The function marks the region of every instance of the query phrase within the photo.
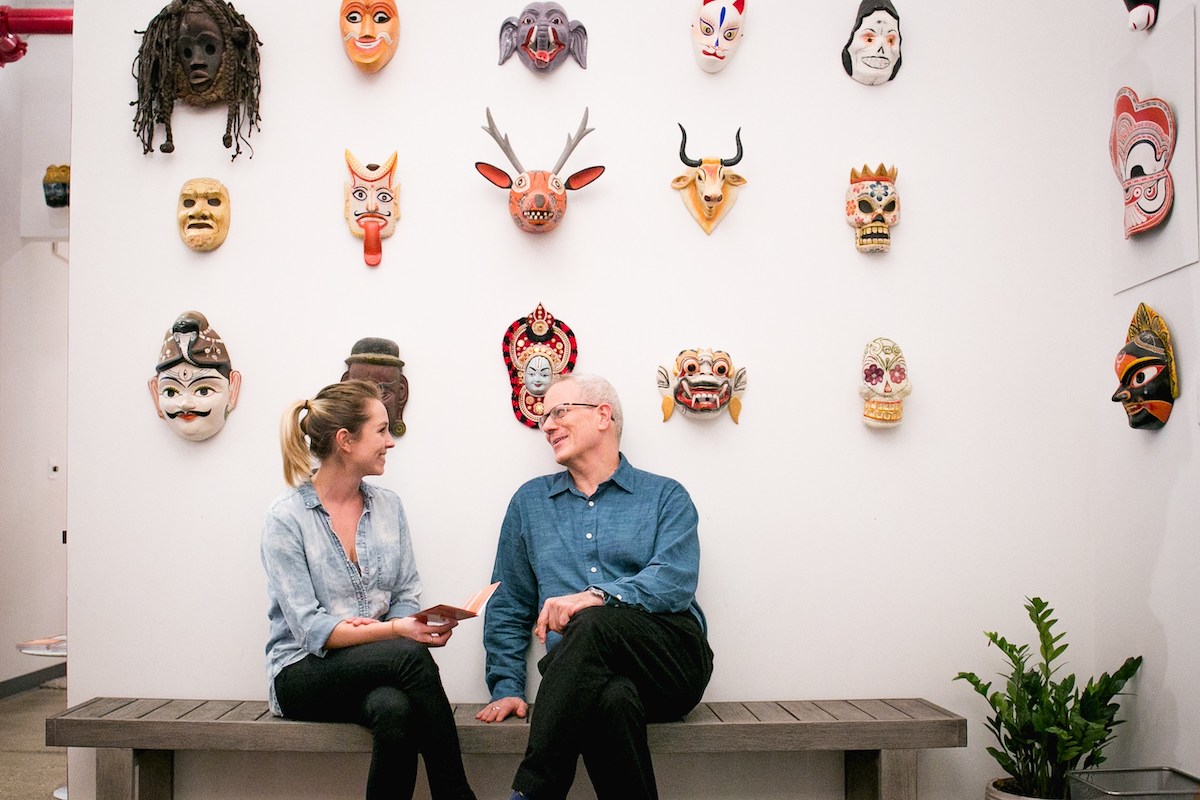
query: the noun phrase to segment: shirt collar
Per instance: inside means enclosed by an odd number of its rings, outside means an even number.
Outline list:
[[[310,479],[300,484],[297,488],[306,508],[311,509],[319,507],[323,508],[320,500]],[[373,495],[372,486],[365,482],[360,482],[360,490],[364,499],[364,510],[369,512],[371,507]]]
[[[632,494],[635,490],[635,472],[623,453],[619,453],[619,461],[618,466],[614,473],[597,487],[597,494],[609,483],[614,484],[626,492]],[[552,475],[548,496],[553,497],[573,489],[574,485],[568,470]]]

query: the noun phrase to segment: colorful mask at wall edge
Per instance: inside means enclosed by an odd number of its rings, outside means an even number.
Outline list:
[[[549,73],[565,61],[568,55],[574,58],[581,68],[587,68],[587,30],[579,21],[570,21],[562,6],[553,2],[533,2],[526,6],[519,17],[508,17],[500,28],[499,41],[500,54],[498,63],[502,65],[516,52],[524,65],[535,73]]]
[[[1166,220],[1172,208],[1174,192],[1172,175],[1168,170],[1176,144],[1176,126],[1173,112],[1166,102],[1157,98],[1140,99],[1130,87],[1123,87],[1117,92],[1110,138],[1110,155],[1113,167],[1124,193],[1124,233],[1126,238],[1157,227]]]
[[[594,129],[587,127],[589,109],[585,108],[581,122],[574,136],[570,136],[553,170],[525,170],[516,155],[507,135],[498,131],[488,107],[486,114],[488,125],[483,128],[497,143],[517,172],[515,180],[503,170],[485,162],[476,162],[475,167],[489,182],[500,188],[509,190],[509,212],[518,229],[531,233],[545,233],[554,229],[565,214],[567,203],[566,191],[580,189],[597,179],[606,169],[602,166],[592,166],[574,173],[564,181],[557,176],[579,142]]]
[[[867,344],[864,350],[859,394],[864,399],[863,420],[867,426],[877,428],[891,428],[901,423],[903,415],[903,399],[912,393],[912,388],[909,378],[906,360],[899,346],[892,340],[885,338],[876,338]]]
[[[407,430],[402,418],[404,409],[409,397],[409,386],[407,378],[403,373],[404,361],[399,358],[399,347],[394,341],[383,338],[366,337],[357,341],[353,346],[350,356],[345,359],[347,367],[340,381],[355,380],[372,381],[379,385],[383,395],[382,401],[388,413],[391,434],[395,437],[403,436]]]
[[[745,0],[702,0],[691,26],[694,55],[699,66],[704,72],[713,73],[721,71],[735,53],[743,35]]]
[[[211,178],[194,178],[185,182],[180,190],[177,209],[177,221],[180,238],[187,247],[198,252],[209,252],[221,246],[227,237],[231,222],[231,210],[229,193],[221,182]]]
[[[345,186],[345,216],[350,232],[355,236],[364,240],[363,255],[365,263],[373,267],[378,266],[382,259],[382,239],[391,236],[399,218],[399,186],[394,179],[394,175],[397,153],[393,152],[382,165],[371,163],[364,166],[347,148],[345,156],[351,179]]]
[[[376,73],[388,64],[395,54],[398,45],[399,29],[398,11],[394,0],[343,0],[340,11],[340,31],[346,55],[359,70],[366,73]]]
[[[503,358],[510,377],[512,409],[517,420],[528,427],[536,429],[541,416],[547,411],[542,400],[553,376],[573,372],[578,354],[576,338],[570,327],[552,315],[540,303],[532,313],[516,320],[509,327],[502,339]]]
[[[724,351],[704,348],[683,350],[679,353],[671,370],[661,366],[657,369],[657,384],[663,396],[661,407],[664,422],[668,421],[677,407],[683,415],[701,418],[715,418],[727,410],[734,423],[738,423],[742,404],[739,395],[746,390],[747,380],[745,367],[736,370],[729,354]]]
[[[43,189],[46,205],[53,208],[69,207],[70,194],[70,165],[49,165],[43,179]]]
[[[867,85],[878,85],[893,80],[901,67],[901,49],[900,18],[897,10],[890,0],[861,0],[855,26],[842,53],[842,61],[845,72],[857,82]]]
[[[252,131],[258,128],[260,81],[258,46],[262,45],[254,29],[230,3],[219,0],[173,0],[147,25],[133,68],[138,94],[133,128],[143,144],[144,154],[152,151],[156,124],[164,124],[166,139],[158,149],[166,154],[174,151],[171,117],[176,99],[200,109],[224,103],[228,112],[223,142],[225,148],[236,148],[232,158],[236,158]]]
[[[1147,30],[1153,27],[1157,19],[1159,8],[1159,0],[1124,0],[1124,4],[1129,13],[1128,20],[1130,30],[1137,31]]]
[[[849,186],[845,198],[845,211],[847,223],[855,229],[855,242],[857,250],[864,253],[886,253],[890,248],[892,228],[900,223],[900,200],[894,184],[898,173],[897,167],[886,167],[881,163],[874,171],[865,164],[862,170],[851,169]]]
[[[681,123],[677,123],[681,131],[680,159],[690,170],[672,179],[671,186],[679,192],[686,208],[706,234],[710,234],[732,208],[736,201],[740,187],[748,183],[745,178],[729,169],[741,161],[743,153],[739,127],[735,135],[737,150],[735,156],[728,158],[714,158],[692,159],[686,154],[687,134]]]
[[[148,387],[159,417],[165,420],[174,432],[190,441],[203,441],[216,435],[223,427],[230,413],[236,407],[241,385],[241,373],[231,368],[230,358],[223,341],[200,312],[185,311],[165,334],[154,376],[148,380]]]
[[[1151,430],[1161,429],[1171,416],[1174,401],[1179,395],[1179,384],[1171,334],[1164,319],[1145,303],[1139,303],[1128,329],[1125,346],[1118,353],[1115,363],[1115,371],[1120,384],[1111,399],[1122,404],[1127,414],[1130,427]]]

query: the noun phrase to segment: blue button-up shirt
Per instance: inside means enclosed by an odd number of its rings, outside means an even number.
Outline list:
[[[270,703],[273,713],[281,714],[274,690],[274,678],[285,667],[311,654],[324,657],[326,640],[340,621],[352,617],[387,619],[405,617],[418,611],[422,586],[415,564],[406,517],[399,497],[390,490],[364,483],[360,484],[365,506],[357,527],[355,543],[358,565],[351,562],[331,526],[330,518],[309,481],[277,497],[268,510],[262,534],[261,557],[266,572],[269,597],[269,639],[266,648]]]
[[[610,604],[635,607],[654,613],[692,611],[703,629],[706,621],[695,598],[699,569],[698,514],[686,490],[677,481],[633,468],[622,454],[616,472],[589,497],[580,493],[566,471],[530,480],[512,498],[502,525],[492,580],[502,583],[488,605],[485,619],[486,679],[493,700],[509,696],[524,697],[526,678],[525,656],[540,608],[547,598],[577,593],[591,586],[607,592]],[[551,631],[546,640],[551,649],[561,637]]]

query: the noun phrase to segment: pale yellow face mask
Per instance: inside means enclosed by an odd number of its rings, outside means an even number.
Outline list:
[[[226,187],[217,180],[209,178],[199,178],[186,181],[180,191],[177,213],[177,219],[180,236],[185,245],[196,251],[205,252],[214,250],[223,244],[229,232],[231,216],[230,199]]]
[[[396,3],[392,0],[342,0],[340,25],[344,48],[349,59],[363,72],[373,73],[382,69],[394,56],[398,45],[399,21]]]

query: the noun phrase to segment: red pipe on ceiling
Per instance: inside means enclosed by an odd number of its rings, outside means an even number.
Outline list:
[[[17,9],[0,5],[0,16],[7,18],[7,30],[17,34],[71,34],[73,30],[73,8],[55,9]]]

